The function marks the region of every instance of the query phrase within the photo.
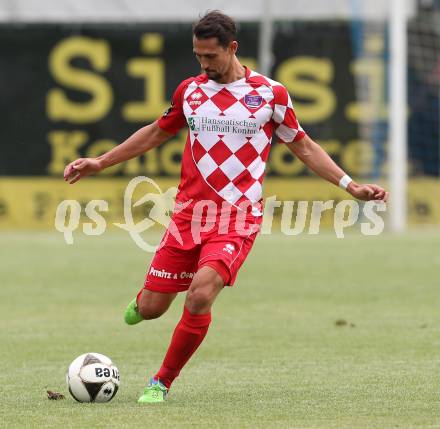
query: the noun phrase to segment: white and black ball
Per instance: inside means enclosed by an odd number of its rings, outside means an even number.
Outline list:
[[[92,352],[84,354],[78,357],[70,364],[66,378],[70,394],[73,398],[79,402],[92,402],[101,403],[108,402],[113,399],[119,389],[120,379],[118,368],[114,365],[109,357],[101,354]]]

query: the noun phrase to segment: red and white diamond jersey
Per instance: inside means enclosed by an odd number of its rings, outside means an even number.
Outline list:
[[[209,79],[206,74],[187,79],[180,84],[173,95],[171,108],[158,120],[159,127],[174,135],[186,124],[189,128],[187,140],[183,154],[181,180],[176,200],[180,202],[194,201],[191,205],[201,200],[213,200],[219,207],[225,200],[234,206],[252,205],[252,215],[261,216],[262,183],[274,131],[282,143],[292,142],[303,138],[305,134],[297,121],[289,94],[283,85],[246,68],[245,78],[226,84],[221,84]]]

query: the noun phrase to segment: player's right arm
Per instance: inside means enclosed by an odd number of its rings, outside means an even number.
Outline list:
[[[158,146],[176,134],[186,123],[185,117],[182,104],[183,94],[190,80],[188,78],[179,85],[173,95],[171,106],[160,119],[138,130],[122,143],[106,153],[96,158],[80,158],[67,165],[64,172],[64,179],[71,184],[76,182],[87,175],[94,174],[104,169],[136,157]]]
[[[136,157],[160,145],[170,138],[172,134],[164,130],[158,125],[158,121],[155,122],[140,129],[133,134],[125,141],[108,152],[96,158],[80,158],[67,165],[64,172],[64,179],[72,184],[84,177],[88,175],[97,173],[109,167]]]

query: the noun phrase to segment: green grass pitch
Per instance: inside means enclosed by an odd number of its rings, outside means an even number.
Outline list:
[[[133,428],[137,427],[176,428],[382,428],[440,427],[440,236],[436,230],[414,232],[401,236],[386,235],[375,237],[351,235],[340,241],[332,235],[289,237],[280,235],[260,236],[234,287],[223,291],[214,307],[212,324],[206,340],[175,383],[167,403],[142,406],[135,402],[143,389],[145,376],[153,373],[160,364],[174,327],[182,311],[183,295],[179,296],[168,313],[160,319],[131,327],[124,325],[122,318],[124,308],[140,287],[151,256],[140,251],[126,234],[109,232],[101,237],[75,237],[74,245],[66,246],[60,233],[1,233],[0,278],[0,363],[0,428]],[[109,355],[121,370],[121,387],[114,400],[107,404],[78,404],[69,396],[65,383],[66,368],[75,357],[90,350]],[[45,388],[66,394],[64,401],[48,401]]]

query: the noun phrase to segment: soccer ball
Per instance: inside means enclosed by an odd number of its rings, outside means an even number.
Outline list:
[[[95,402],[100,403],[109,402],[116,394],[118,390],[120,382],[120,378],[118,369],[107,356],[97,353],[87,353],[78,357],[70,364],[66,378],[69,391],[73,398],[79,402]]]

